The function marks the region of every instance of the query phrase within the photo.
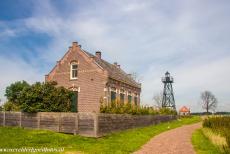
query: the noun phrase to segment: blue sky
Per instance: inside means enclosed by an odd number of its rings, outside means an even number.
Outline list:
[[[0,68],[1,72],[0,79],[0,99],[5,100],[4,95],[5,87],[11,83],[20,80],[25,80],[31,83],[38,81],[44,81],[44,75],[48,73],[55,64],[57,60],[61,58],[73,41],[77,41],[81,44],[83,49],[87,50],[92,53],[98,50],[102,51],[102,57],[112,63],[116,60],[126,72],[137,72],[142,82],[142,104],[153,104],[152,97],[163,89],[161,78],[167,70],[171,73],[175,80],[174,87],[176,103],[177,107],[184,105],[191,107],[192,111],[202,111],[199,104],[200,91],[209,90],[213,92],[219,100],[218,111],[230,111],[230,84],[229,80],[230,76],[230,28],[230,1],[226,0],[219,1],[215,0],[173,0],[141,0],[115,0],[88,1],[72,0],[59,1],[51,0],[41,0],[37,1],[29,0],[8,0],[0,2]]]

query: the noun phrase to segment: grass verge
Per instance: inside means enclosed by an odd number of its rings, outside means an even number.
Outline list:
[[[202,129],[199,129],[195,131],[192,136],[192,143],[194,148],[197,153],[198,154],[222,154],[223,152],[207,138],[203,133]]]
[[[43,130],[33,130],[14,127],[0,127],[0,148],[15,148],[30,147],[39,148],[43,147],[52,148],[66,148],[64,153],[69,154],[78,153],[75,151],[80,151],[83,153],[98,153],[102,154],[103,153],[110,154],[129,153],[133,152],[137,150],[150,139],[154,136],[162,132],[185,125],[195,123],[201,121],[200,117],[196,116],[192,117],[179,119],[171,122],[163,123],[157,125],[140,128],[131,129],[111,134],[101,138],[96,139],[94,138],[90,138],[65,134],[59,133]]]

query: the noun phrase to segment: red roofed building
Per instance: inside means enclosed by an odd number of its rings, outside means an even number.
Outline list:
[[[190,115],[190,108],[189,108],[185,106],[184,105],[181,109],[180,107],[179,114],[180,115]]]

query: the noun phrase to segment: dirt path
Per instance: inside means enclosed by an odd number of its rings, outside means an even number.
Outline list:
[[[191,139],[193,131],[201,127],[201,123],[195,123],[197,124],[193,124],[184,126],[174,129],[168,131],[160,134],[151,139],[148,143],[141,147],[142,148],[133,154],[195,154],[195,152],[193,148],[191,143]]]

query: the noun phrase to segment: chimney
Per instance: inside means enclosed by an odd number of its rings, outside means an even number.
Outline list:
[[[78,46],[78,42],[72,42],[72,46],[74,47]]]
[[[96,51],[95,54],[96,57],[100,59],[101,59],[101,52],[100,51]]]
[[[116,62],[114,62],[114,65],[118,68],[120,68],[120,65]]]

